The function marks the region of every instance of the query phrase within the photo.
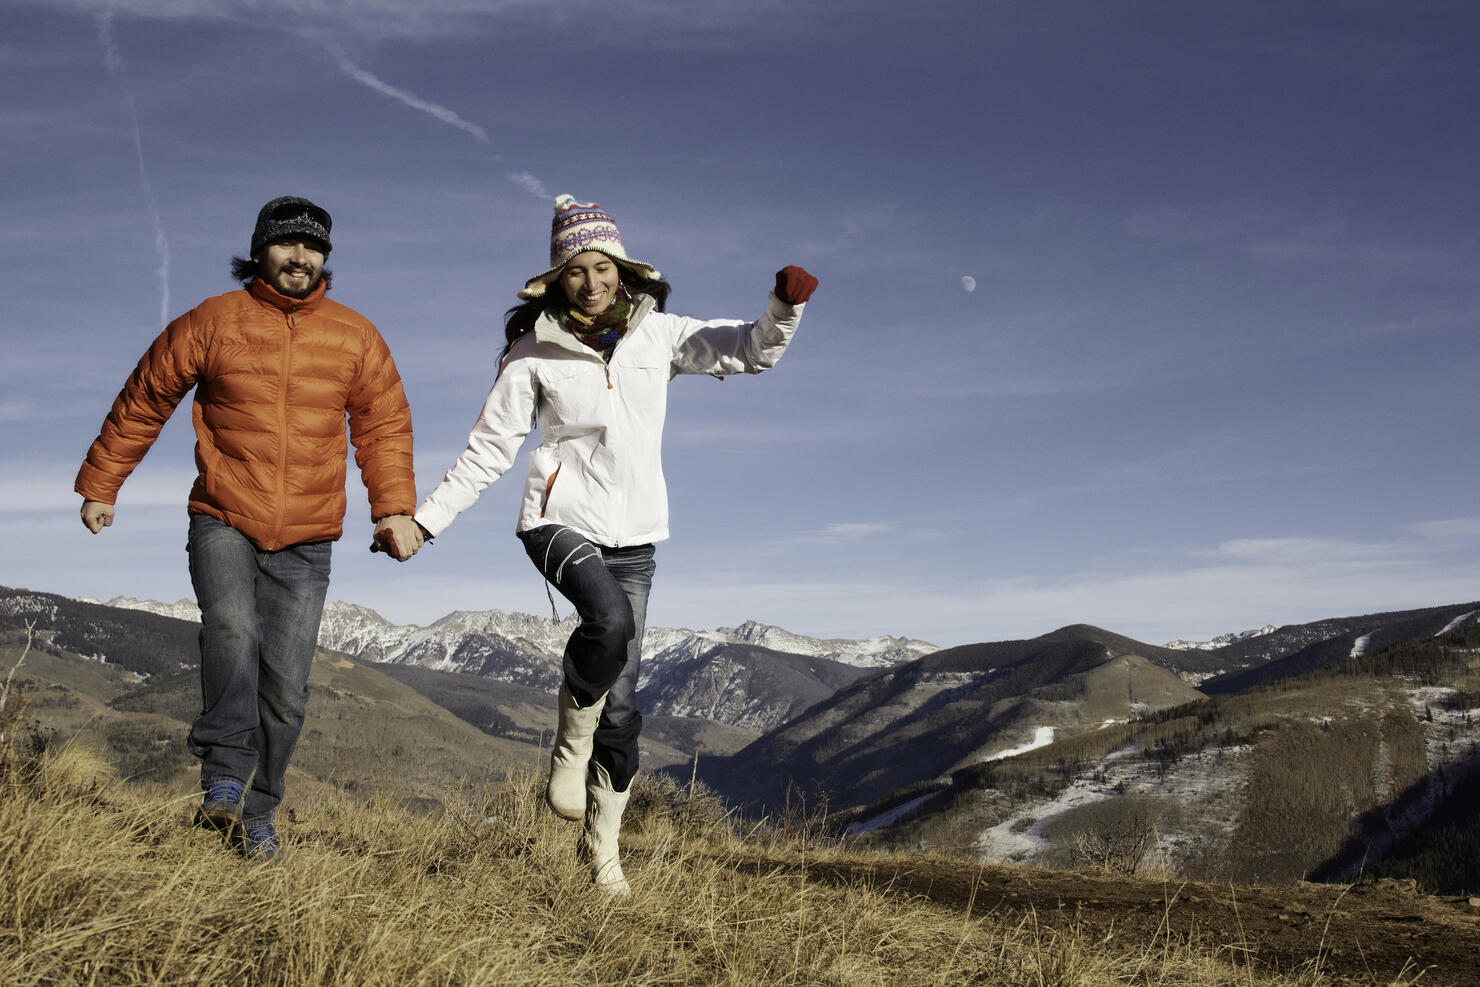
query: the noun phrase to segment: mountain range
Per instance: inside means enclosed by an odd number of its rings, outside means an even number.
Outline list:
[[[896,665],[939,650],[928,642],[884,636],[859,640],[810,638],[750,620],[735,627],[700,631],[649,626],[645,634],[639,690],[640,707],[657,715],[701,718],[760,733],[773,728],[872,669]],[[332,600],[326,605],[319,635],[319,646],[362,661],[468,675],[554,693],[559,687],[564,644],[578,621],[574,614],[560,621],[496,610],[451,612],[428,626],[394,624],[367,607]],[[168,604],[118,597],[103,605],[197,622],[200,610],[187,599]]]
[[[690,784],[701,780],[746,814],[775,816],[798,810],[834,831],[909,848],[936,848],[989,859],[1075,864],[1077,856],[1131,840],[1168,872],[1221,879],[1270,880],[1346,873],[1352,862],[1412,844],[1413,834],[1449,818],[1480,774],[1480,603],[1326,619],[1229,635],[1222,643],[1145,644],[1089,625],[1069,625],[1036,638],[940,648],[909,639],[820,640],[752,622],[709,631],[653,628],[646,642],[639,698],[645,717],[643,764]],[[334,602],[326,611],[301,762],[319,784],[387,782],[408,762],[466,766],[474,750],[490,765],[538,764],[552,732],[561,647],[572,623],[494,611],[450,614],[428,627],[392,624],[366,608]],[[0,630],[11,648],[28,621],[45,660],[29,663],[57,723],[102,723],[104,733],[144,717],[154,728],[182,733],[195,698],[193,606],[121,599],[105,604],[0,588]],[[453,741],[469,728],[485,742]],[[381,717],[391,707],[419,712]],[[90,710],[90,722],[63,713]]]

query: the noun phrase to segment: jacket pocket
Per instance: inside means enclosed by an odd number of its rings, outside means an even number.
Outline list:
[[[541,499],[539,516],[542,518],[545,516],[549,501],[563,465],[561,463],[555,470],[546,480],[543,495]]]

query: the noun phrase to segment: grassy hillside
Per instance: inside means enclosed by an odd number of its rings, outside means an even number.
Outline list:
[[[311,671],[307,721],[288,774],[289,797],[310,800],[329,792],[372,794],[430,804],[437,803],[448,780],[502,777],[508,770],[538,764],[544,756],[538,746],[487,735],[373,666],[357,663],[330,652],[318,651]],[[13,690],[28,702],[28,723],[44,736],[83,745],[106,759],[122,777],[167,784],[180,796],[198,789],[198,769],[183,743],[199,706],[199,672],[191,668],[153,676],[145,685],[126,670],[80,658],[53,647],[46,651],[32,646],[14,677]],[[0,667],[11,669],[26,646],[25,634],[12,632],[0,637]],[[555,717],[552,703],[548,714],[552,731]]]
[[[59,692],[37,677],[23,690],[8,673],[47,664],[23,645],[0,656],[0,983],[22,987],[57,984],[612,984],[1051,985],[1217,985],[1459,984],[1472,974],[1476,917],[1464,905],[1420,897],[1399,887],[1262,889],[1105,878],[1083,873],[964,865],[937,857],[873,852],[820,834],[817,819],[739,826],[710,792],[649,773],[638,777],[623,833],[633,899],[615,903],[593,887],[573,851],[577,830],[543,808],[541,775],[522,766],[470,777],[446,747],[492,739],[442,713],[397,683],[335,656],[322,656],[314,675],[324,723],[379,723],[386,744],[423,722],[415,750],[377,752],[375,728],[332,733],[350,746],[320,743],[279,816],[285,851],[273,865],[249,864],[188,820],[199,797],[167,763],[179,740],[152,732],[178,723],[163,712],[120,713],[99,731],[132,730],[136,766],[165,765],[165,771],[129,770],[129,762],[43,728],[33,701],[107,720],[110,676],[78,674],[82,689]],[[364,785],[340,773],[344,756],[381,769]],[[148,705],[166,711],[180,700],[162,685]]]
[[[275,864],[247,864],[188,821],[191,804],[153,785],[119,785],[107,765],[79,746],[40,750],[11,731],[0,761],[0,980],[15,987],[64,983],[458,985],[608,983],[619,984],[791,984],[1178,985],[1262,987],[1368,982],[1345,974],[1357,958],[1308,928],[1297,944],[1210,935],[1198,896],[1153,886],[1124,886],[1131,898],[1151,903],[1145,923],[1132,923],[1135,908],[1120,904],[1108,925],[1040,897],[1003,893],[1013,880],[973,869],[931,878],[931,885],[970,887],[970,894],[944,899],[914,890],[920,870],[793,832],[732,833],[713,798],[646,780],[634,794],[625,839],[633,899],[616,904],[590,885],[572,850],[576,829],[544,811],[537,776],[516,772],[503,786],[450,789],[437,812],[419,814],[391,801],[351,802],[333,793],[297,808],[284,819],[285,852]],[[1379,937],[1366,930],[1370,948],[1358,968],[1393,977],[1407,956],[1378,951]],[[1456,983],[1451,948],[1418,959],[1439,964],[1423,984]],[[1271,906],[1253,896],[1244,905],[1252,924]],[[1080,882],[1079,890],[1103,897],[1113,889]],[[1304,903],[1335,916],[1335,901]],[[1414,983],[1412,971],[1390,982]]]

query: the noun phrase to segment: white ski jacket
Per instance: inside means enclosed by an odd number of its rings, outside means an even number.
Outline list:
[[[435,537],[511,466],[525,436],[537,425],[543,442],[531,452],[517,531],[554,523],[570,526],[601,546],[618,547],[656,542],[668,538],[668,503],[660,455],[668,382],[679,373],[724,375],[762,372],[777,363],[796,329],[804,306],[785,303],[771,293],[765,314],[755,323],[697,320],[655,311],[650,296],[636,295],[627,333],[616,345],[608,363],[545,313],[533,331],[516,341],[506,355],[465,450],[415,514],[416,520]]]

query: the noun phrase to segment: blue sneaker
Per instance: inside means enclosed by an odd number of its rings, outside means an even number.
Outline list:
[[[234,779],[224,778],[215,780],[206,786],[203,802],[196,813],[195,824],[229,834],[241,821],[244,785]]]
[[[243,821],[239,841],[239,849],[242,855],[250,860],[265,862],[275,858],[279,850],[279,842],[272,818],[255,818]]]

